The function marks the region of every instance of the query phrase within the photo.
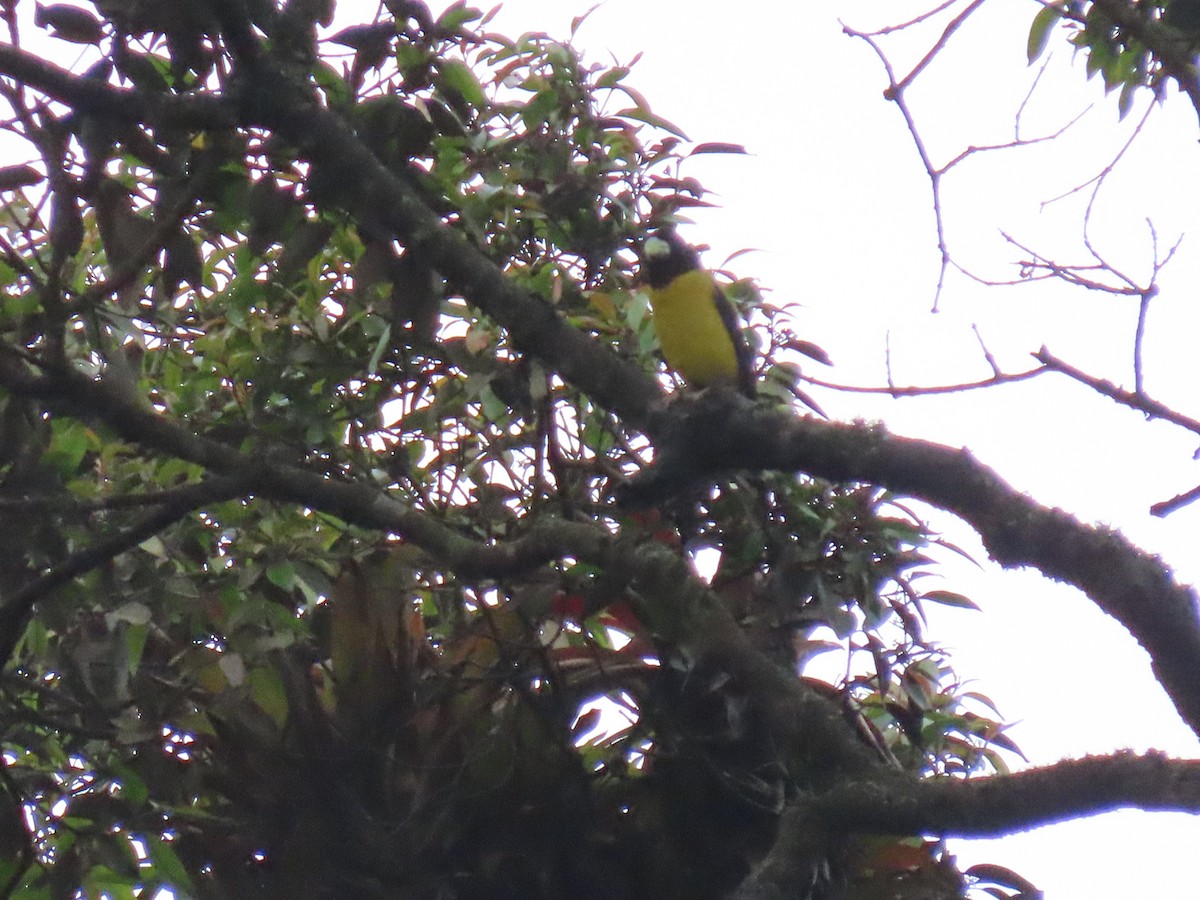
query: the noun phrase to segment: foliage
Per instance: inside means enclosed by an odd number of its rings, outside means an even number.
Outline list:
[[[1122,119],[1128,113],[1139,89],[1150,88],[1159,99],[1168,78],[1185,78],[1200,37],[1200,21],[1193,0],[1129,3],[1119,0],[1085,3],[1078,0],[1045,3],[1033,20],[1028,41],[1028,59],[1032,62],[1042,54],[1056,25],[1063,21],[1070,31],[1069,41],[1085,55],[1087,78],[1101,74],[1106,94],[1119,88],[1118,108]]]

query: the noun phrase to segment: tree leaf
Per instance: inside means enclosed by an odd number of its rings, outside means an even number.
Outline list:
[[[448,88],[459,95],[470,107],[476,110],[483,109],[487,104],[486,96],[481,85],[469,67],[460,61],[456,60],[447,60],[439,63],[439,76],[438,83],[444,89]]]
[[[716,142],[706,142],[697,145],[690,151],[689,156],[705,154],[747,154],[748,152],[744,146],[739,144]]]
[[[66,4],[43,5],[38,2],[35,6],[34,22],[37,27],[52,29],[53,36],[76,44],[97,44],[104,36],[103,25],[96,17],[86,10]]]
[[[1033,19],[1027,41],[1027,60],[1031,64],[1039,58],[1047,45],[1053,26],[1062,18],[1062,12],[1057,6],[1048,5],[1041,8]]]
[[[943,590],[934,590],[921,595],[920,599],[927,600],[942,605],[979,611],[978,605],[964,595],[955,592]]]
[[[40,183],[45,178],[40,172],[28,165],[18,165],[16,166],[8,166],[0,168],[0,192],[10,191]]]
[[[272,666],[262,666],[251,670],[246,677],[246,682],[249,688],[251,697],[255,704],[266,713],[281,730],[288,720],[289,710],[287,695],[280,673]]]
[[[643,122],[667,132],[684,140],[688,139],[683,130],[673,123],[657,115],[647,108],[641,107],[633,107],[618,111],[615,115],[622,118]]]

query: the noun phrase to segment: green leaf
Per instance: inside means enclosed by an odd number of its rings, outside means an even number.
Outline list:
[[[149,633],[149,628],[145,625],[127,627],[124,637],[126,645],[128,667],[130,674],[136,674],[141,661]]]
[[[87,871],[83,884],[89,895],[98,897],[104,895],[114,900],[136,900],[135,886],[134,879],[117,872],[108,866],[98,865]]]
[[[1035,16],[1032,23],[1027,42],[1027,62],[1032,63],[1041,56],[1047,45],[1050,33],[1054,25],[1061,19],[1062,13],[1058,7],[1052,6],[1045,6]]]
[[[50,633],[44,623],[35,617],[29,623],[18,647],[18,652],[34,656],[42,656],[48,652],[50,644]]]
[[[596,88],[610,88],[614,86],[626,77],[630,71],[629,67],[620,66],[607,70],[596,82]]]
[[[922,595],[920,599],[952,607],[979,610],[978,605],[963,595],[954,592],[942,590],[935,590]]]
[[[439,68],[440,76],[440,87],[448,88],[456,92],[474,109],[483,109],[487,104],[487,99],[482,87],[469,67],[463,62],[456,60],[449,60],[441,63]]]
[[[507,412],[507,405],[499,399],[490,384],[484,384],[480,392],[480,398],[485,417],[494,421],[501,421]]]
[[[747,154],[748,152],[744,146],[738,144],[719,142],[707,142],[696,145],[688,155],[692,156],[704,154]]]
[[[55,418],[52,424],[53,440],[45,459],[62,474],[66,476],[74,475],[89,448],[98,443],[95,434],[80,422],[69,419]]]
[[[164,880],[168,882],[176,889],[175,894],[179,895],[179,889],[190,891],[195,890],[191,878],[186,868],[169,842],[160,840],[147,840],[147,847],[155,871]]]
[[[38,310],[40,306],[40,299],[37,291],[23,291],[0,297],[0,312],[6,317],[18,319],[31,314]],[[15,271],[5,264],[0,271],[0,284],[6,286],[11,285],[15,278]]]
[[[118,763],[113,768],[119,788],[119,795],[123,801],[135,807],[139,807],[145,804],[149,797],[149,789],[145,781],[131,767]]]
[[[261,667],[250,671],[246,679],[253,702],[261,709],[282,729],[286,723],[289,713],[286,691],[278,671],[271,667]]]
[[[138,545],[143,551],[159,559],[165,559],[169,558],[169,554],[162,540],[156,535],[152,535]]]
[[[469,6],[460,0],[460,2],[455,3],[445,10],[437,22],[438,26],[450,32],[457,32],[467,23],[481,18],[482,14],[480,10]]]
[[[366,367],[366,372],[370,375],[376,375],[380,361],[385,353],[392,343],[392,333],[391,324],[387,323],[380,333],[374,349]]]
[[[8,309],[8,303],[22,300],[21,304],[13,307],[12,315],[23,314],[17,311],[24,308],[25,314],[31,312],[38,307],[39,303],[36,291],[30,291],[6,298],[4,308]],[[13,284],[17,278],[17,272],[12,266],[5,262],[0,262],[0,286],[7,287]],[[23,294],[33,295],[31,299]]]
[[[684,140],[688,140],[687,136],[682,129],[671,122],[657,115],[647,108],[639,106],[622,110],[616,113],[617,117],[624,118],[645,123],[669,133]]]
[[[10,862],[6,861],[0,862],[0,878],[4,884],[13,884],[12,879],[20,869],[25,871],[18,884],[13,885],[12,900],[49,900],[56,895],[51,884],[46,877],[47,870],[40,866],[27,866],[25,859],[17,859]]]
[[[266,577],[273,584],[282,589],[290,591],[294,586],[296,574],[294,565],[290,562],[283,562],[270,567],[266,570]]]
[[[314,81],[324,90],[332,105],[340,106],[347,103],[351,100],[351,95],[346,82],[341,73],[324,61],[318,61],[313,70]]]
[[[570,31],[571,36],[574,37],[580,27],[586,20],[601,4],[595,4],[587,9],[585,12],[573,18],[571,22]]]
[[[1119,120],[1124,120],[1132,108],[1134,98],[1137,90],[1142,85],[1135,83],[1125,83],[1122,88],[1118,98],[1118,108]]]
[[[145,626],[152,620],[152,612],[145,604],[135,601],[131,601],[122,605],[107,615],[109,623],[122,622],[135,626]]]
[[[558,98],[556,93],[552,88],[536,93],[527,104],[522,108],[520,113],[523,124],[529,129],[535,129],[548,120],[553,112],[558,106]]]

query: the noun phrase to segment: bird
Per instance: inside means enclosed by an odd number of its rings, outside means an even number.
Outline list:
[[[711,273],[701,267],[698,252],[668,227],[656,230],[642,242],[640,279],[648,290],[654,327],[663,353],[669,366],[691,387],[702,389],[718,383],[734,386],[749,398],[755,397],[755,378],[753,354],[742,333],[735,311]]]

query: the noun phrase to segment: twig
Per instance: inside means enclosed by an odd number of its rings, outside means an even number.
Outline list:
[[[900,110],[930,183],[940,263],[932,310],[937,311],[948,269],[952,266],[969,275],[952,259],[948,246],[942,202],[942,179],[950,171],[965,160],[977,154],[1026,146],[1056,139],[1082,118],[1086,110],[1072,119],[1052,134],[1026,139],[1019,137],[1020,114],[1028,102],[1033,87],[1022,102],[1016,118],[1014,128],[1017,135],[1012,142],[968,146],[940,167],[934,165],[906,99],[905,92],[919,74],[945,46],[949,39],[982,4],[984,0],[975,0],[948,24],[938,39],[918,64],[904,78],[898,79],[889,59],[874,37],[888,33],[884,31],[868,33],[855,30],[842,23],[844,34],[862,39],[873,49],[883,66],[888,78],[888,86],[884,92],[885,99],[894,102]],[[902,28],[920,21],[926,16],[914,20]],[[944,4],[934,12],[947,8],[951,4]]]
[[[985,343],[977,325],[973,324],[971,329],[975,335],[985,359],[987,361],[996,377],[1000,377],[1002,372],[993,355]]]
[[[1182,494],[1177,495],[1171,499],[1154,504],[1150,508],[1151,514],[1157,517],[1164,517],[1189,504],[1200,498],[1200,485]]]
[[[970,16],[982,6],[985,0],[974,0],[962,12],[949,22],[938,39],[917,64],[895,87],[897,92],[905,90],[945,47],[951,37],[965,22]]]
[[[811,385],[847,393],[864,394],[885,394],[896,398],[941,395],[994,387],[998,385],[1018,382],[1030,379],[1045,372],[1047,367],[1041,366],[1024,372],[1008,374],[999,373],[987,379],[950,385],[922,386],[910,386],[900,387],[890,383],[885,387],[874,387],[847,385],[824,381],[807,376],[801,376],[801,380]]]
[[[1047,369],[1059,372],[1089,387],[1098,393],[1126,406],[1144,413],[1150,419],[1163,419],[1200,435],[1200,421],[1177,412],[1140,392],[1130,392],[1120,388],[1109,381],[1092,376],[1056,357],[1049,352],[1047,348],[1043,347],[1032,355]]]

